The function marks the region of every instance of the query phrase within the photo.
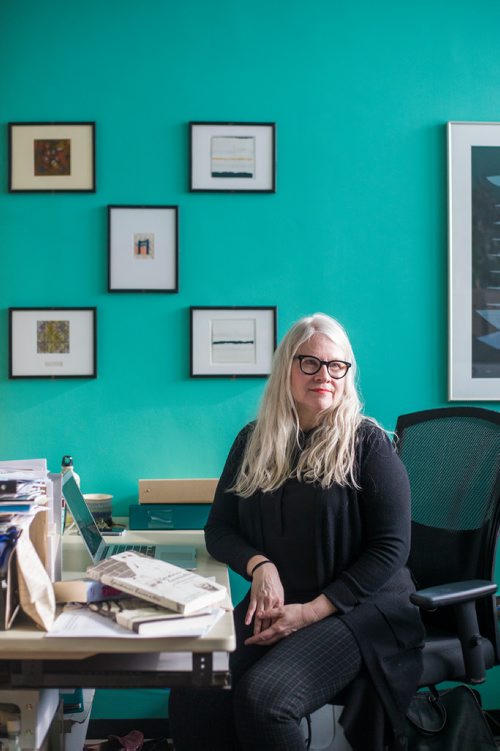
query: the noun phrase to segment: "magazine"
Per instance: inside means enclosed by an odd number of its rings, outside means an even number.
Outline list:
[[[123,551],[87,568],[87,575],[91,578],[97,580],[147,601],[186,615],[216,604],[226,598],[227,592],[225,587],[195,573],[161,560],[132,551]]]
[[[126,599],[88,604],[88,610],[110,619],[120,626],[137,634],[150,636],[167,637],[174,637],[185,636],[196,637],[205,635],[208,631],[219,619],[224,612],[221,608],[206,609],[189,616],[185,616],[157,605],[144,603],[146,602],[138,598],[128,598]]]

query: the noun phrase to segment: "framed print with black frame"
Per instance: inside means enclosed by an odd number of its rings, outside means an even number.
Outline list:
[[[276,125],[272,123],[190,122],[190,173],[189,190],[193,192],[202,191],[227,192],[276,192]]]
[[[500,122],[449,122],[447,126],[448,146],[448,215],[449,239],[449,400],[500,400]]]
[[[108,206],[108,292],[158,292],[173,293],[178,292],[178,206]]]
[[[9,192],[96,192],[95,168],[95,122],[41,122],[36,123],[22,122],[12,122],[8,124],[9,142]]]
[[[261,307],[210,307],[190,307],[191,356],[190,361],[190,377],[265,377],[269,375],[277,339],[277,306]]]
[[[95,307],[73,307],[67,308],[49,307],[47,308],[9,308],[9,378],[46,378],[50,379],[67,378],[97,378],[97,311]]]

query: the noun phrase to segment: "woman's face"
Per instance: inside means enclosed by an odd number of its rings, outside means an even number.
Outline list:
[[[319,371],[313,375],[304,374],[301,370],[299,359],[294,359],[291,372],[291,389],[299,419],[300,429],[308,431],[317,425],[322,412],[338,405],[345,388],[345,378],[335,379],[330,376],[326,366],[322,365]],[[346,360],[345,353],[325,335],[320,333],[316,333],[298,348],[296,355],[304,355],[313,356],[323,361]]]

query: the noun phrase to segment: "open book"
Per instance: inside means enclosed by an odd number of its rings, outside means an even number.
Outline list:
[[[97,580],[147,601],[186,615],[221,602],[226,596],[227,592],[225,587],[195,573],[158,559],[154,559],[133,551],[125,551],[110,557],[87,569],[87,575],[91,578]]]
[[[203,610],[189,616],[185,616],[157,605],[147,603],[143,600],[134,597],[121,600],[90,603],[88,609],[110,619],[119,625],[137,634],[151,636],[166,637],[170,636],[177,637],[182,636],[197,637],[205,635],[221,616],[225,612],[219,608]]]

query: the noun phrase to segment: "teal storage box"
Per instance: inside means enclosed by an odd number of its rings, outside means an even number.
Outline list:
[[[134,530],[175,530],[202,529],[207,521],[211,506],[209,503],[177,503],[164,504],[154,503],[152,504],[135,504],[129,506],[129,529]]]

